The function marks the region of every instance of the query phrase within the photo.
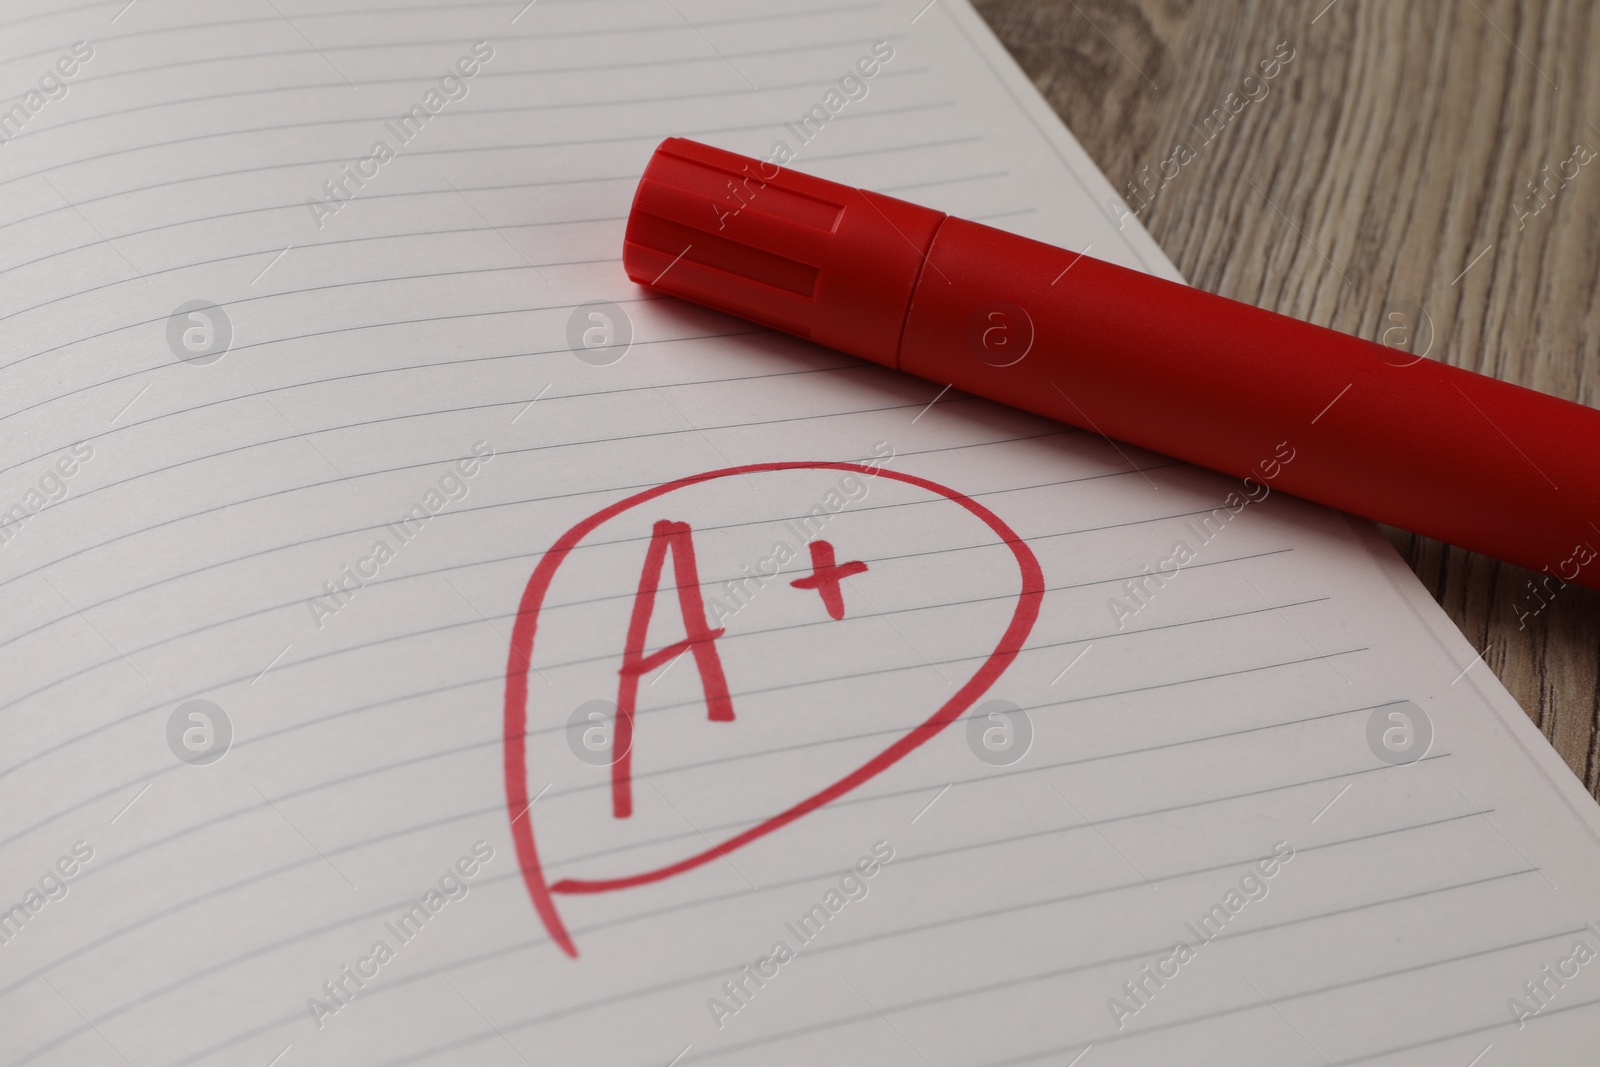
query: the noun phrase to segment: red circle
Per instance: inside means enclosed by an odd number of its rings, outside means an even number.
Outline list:
[[[798,461],[745,465],[687,476],[624,498],[583,519],[561,535],[543,555],[524,589],[510,642],[504,705],[504,768],[510,827],[524,881],[537,913],[554,941],[572,958],[578,952],[553,903],[553,892],[603,892],[643,884],[678,875],[782,828],[878,775],[933,737],[970,707],[1013,662],[1036,621],[1044,590],[1043,573],[1034,554],[1014,531],[984,506],[957,491],[913,475],[844,462]],[[539,611],[559,567],[583,538],[603,523],[627,510],[682,488],[730,476],[799,469],[837,470],[890,479],[921,488],[958,504],[987,525],[1014,554],[1022,580],[1015,612],[992,653],[966,683],[928,718],[860,766],[787,809],[694,856],[662,868],[604,882],[563,882],[552,888],[544,877],[534,838],[527,786],[526,735],[528,680]]]

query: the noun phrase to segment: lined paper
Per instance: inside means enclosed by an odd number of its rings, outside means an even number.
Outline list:
[[[1004,409],[650,293],[626,280],[617,257],[632,189],[657,140],[679,134],[762,157],[834,89],[852,94],[800,150],[793,165],[1177,279],[1139,225],[1107,214],[1112,189],[964,3],[828,4],[758,10],[717,0],[221,5],[22,3],[4,18],[3,101],[22,100],[82,40],[92,52],[0,147],[4,452],[0,459],[0,717],[0,906],[22,905],[0,945],[0,1060],[20,1064],[1001,1064],[1582,1062],[1600,1002],[1600,832],[1593,803],[1371,525],[1085,432]],[[641,654],[685,639],[677,566],[691,549],[734,719],[713,722],[707,667],[688,651],[641,671],[625,819],[612,766],[584,759],[585,707],[614,705],[648,558],[664,566]],[[524,589],[565,531],[622,500],[697,474],[762,466],[673,489],[600,523],[552,573],[527,667],[525,806],[508,808],[504,695]],[[893,746],[983,671],[1030,589],[1025,557],[1038,561],[1039,609],[1018,655],[961,716],[884,771],[770,834],[716,851]],[[573,957],[537,911],[512,837],[518,819],[533,827],[545,880],[559,887],[626,879],[712,852],[693,869],[621,890],[553,895]],[[600,304],[633,338],[615,363],[571,346]],[[804,587],[823,541],[851,573]],[[180,760],[186,728],[201,751],[232,733],[215,762]],[[839,81],[876,48],[893,50],[872,78]],[[1163,581],[1150,580],[1181,542],[1189,558]],[[177,719],[194,700],[227,716]]]

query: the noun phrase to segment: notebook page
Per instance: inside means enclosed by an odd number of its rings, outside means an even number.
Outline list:
[[[8,101],[78,60],[0,151],[5,393],[0,714],[6,717],[0,903],[23,905],[0,948],[5,1063],[697,1063],[1397,1063],[1570,1062],[1595,1027],[1595,807],[1371,527],[1271,492],[1271,462],[1251,486],[921,383],[649,293],[627,282],[616,259],[633,184],[658,138],[682,134],[764,157],[784,139],[803,168],[1176,277],[1142,230],[1106,218],[1108,186],[964,5],[827,5],[757,11],[723,3],[357,4],[332,7],[122,3],[13,9],[0,66]],[[637,711],[625,775],[615,769],[616,703],[631,661]],[[802,146],[789,129],[833,89],[846,101]],[[757,833],[860,768],[877,772],[793,820]],[[527,686],[524,727],[507,732],[507,664]],[[724,634],[669,656],[699,625]]]

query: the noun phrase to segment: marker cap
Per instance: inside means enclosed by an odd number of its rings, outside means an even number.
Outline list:
[[[633,281],[892,367],[897,367],[900,340],[913,292],[944,213],[886,196],[832,182],[680,138],[669,138],[659,145],[642,175],[626,228],[622,263]]]

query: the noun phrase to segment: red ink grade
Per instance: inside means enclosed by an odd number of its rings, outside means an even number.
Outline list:
[[[789,825],[874,778],[932,739],[978,700],[1017,658],[1037,618],[1045,588],[1039,562],[1021,538],[989,509],[952,489],[913,475],[840,462],[788,462],[749,465],[695,474],[628,496],[584,519],[562,534],[541,557],[522,594],[508,653],[504,708],[504,774],[510,829],[530,901],[553,941],[570,957],[579,953],[554,903],[554,895],[602,893],[656,882],[694,869]],[[688,487],[738,475],[800,470],[828,470],[864,475],[916,487],[953,503],[980,520],[1013,555],[1021,581],[1009,623],[979,668],[934,712],[863,763],[785,809],[687,858],[650,870],[603,880],[565,879],[550,885],[541,866],[530,808],[527,750],[529,683],[535,639],[545,599],[561,565],[589,534],[614,517]],[[632,609],[620,673],[616,744],[622,755],[612,769],[612,815],[622,819],[632,813],[631,774],[632,735],[639,677],[676,656],[692,653],[699,673],[710,720],[724,722],[734,719],[733,703],[716,643],[723,631],[708,626],[690,531],[686,522],[656,521]],[[647,655],[644,645],[667,555],[671,555],[684,638]],[[833,619],[844,615],[838,580],[866,569],[859,561],[836,565],[831,545],[815,541],[811,546],[813,575],[792,584],[817,589]]]
[[[725,631],[708,627],[690,527],[685,523],[662,520],[655,523],[632,612],[620,672],[613,751],[620,753],[612,764],[613,817],[626,818],[632,814],[631,774],[633,725],[640,676],[690,650],[700,674],[710,721],[733,721],[734,713],[721,660],[714,643]],[[651,654],[643,654],[665,557],[672,553],[679,605],[686,637]]]
[[[844,618],[844,605],[840,583],[844,578],[867,571],[867,565],[860,561],[853,561],[840,565],[836,564],[834,547],[827,541],[818,540],[810,543],[809,547],[813,571],[812,575],[791,581],[790,585],[798,589],[813,589],[818,592],[831,619],[838,620]]]

